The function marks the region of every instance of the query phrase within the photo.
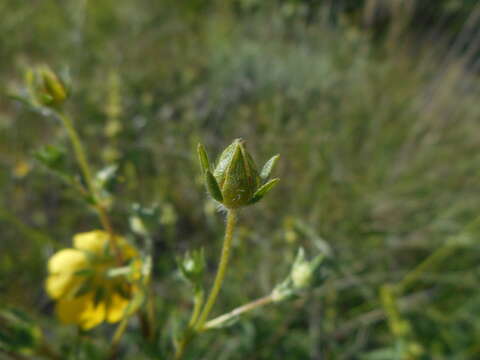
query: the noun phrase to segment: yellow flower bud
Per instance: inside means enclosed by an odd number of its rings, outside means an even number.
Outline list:
[[[26,73],[26,81],[34,104],[49,107],[58,107],[64,103],[68,96],[68,91],[65,82],[61,79],[47,66],[43,65],[31,70]]]

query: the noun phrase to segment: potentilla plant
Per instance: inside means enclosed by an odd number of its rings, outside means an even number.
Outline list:
[[[59,76],[46,66],[41,66],[26,72],[26,90],[15,97],[45,116],[58,119],[66,131],[81,174],[81,180],[62,169],[64,153],[51,145],[36,153],[36,159],[77,190],[96,212],[102,228],[94,228],[86,232],[73,234],[73,247],[59,250],[49,258],[47,265],[46,292],[55,303],[56,315],[63,324],[76,326],[84,333],[104,323],[119,323],[111,339],[110,358],[117,358],[119,344],[131,318],[138,314],[146,342],[158,342],[156,334],[169,333],[157,328],[154,293],[151,284],[155,281],[151,273],[153,246],[150,232],[152,221],[156,215],[155,209],[133,205],[130,220],[131,234],[120,234],[114,227],[109,210],[113,199],[106,186],[109,179],[115,176],[115,167],[109,167],[97,172],[93,171],[81,139],[64,106],[71,92],[67,76]],[[182,359],[189,347],[203,332],[229,326],[247,312],[265,305],[287,300],[318,284],[320,265],[324,257],[320,255],[309,261],[303,249],[299,251],[290,273],[282,283],[272,287],[271,293],[212,319],[210,315],[220,293],[229,265],[230,254],[239,212],[244,208],[258,203],[279,183],[279,178],[268,179],[279,159],[279,155],[272,156],[259,171],[242,138],[236,139],[222,152],[214,164],[210,161],[204,146],[199,144],[197,150],[200,166],[208,193],[226,216],[225,235],[215,277],[208,294],[203,287],[206,265],[205,254],[209,249],[191,250],[178,260],[179,270],[185,280],[192,285],[193,307],[189,321],[174,335],[170,353],[172,359]],[[29,352],[57,359],[62,358],[43,336],[38,335],[39,329],[35,327]],[[138,246],[129,240],[138,235],[144,239],[143,246]],[[26,351],[12,347],[7,350],[13,353]],[[14,320],[24,328],[30,322]],[[0,338],[9,338],[10,333],[0,333]]]

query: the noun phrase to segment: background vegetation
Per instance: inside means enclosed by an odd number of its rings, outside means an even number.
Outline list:
[[[154,227],[156,253],[154,265],[159,325],[171,324],[173,316],[188,310],[188,289],[179,279],[174,259],[188,249],[206,247],[212,278],[223,232],[223,220],[206,196],[194,150],[199,140],[214,154],[237,137],[243,137],[259,162],[277,151],[283,155],[276,172],[283,181],[260,205],[242,213],[231,266],[222,297],[215,310],[218,314],[263,295],[285,277],[298,247],[303,245],[309,252],[330,251],[334,265],[326,283],[305,297],[255,313],[225,331],[213,332],[198,342],[189,359],[478,359],[479,355],[480,314],[478,224],[480,196],[480,113],[478,80],[480,37],[480,9],[474,0],[440,1],[321,1],[299,0],[269,1],[208,1],[44,0],[32,1],[4,0],[0,2],[0,78],[5,91],[19,84],[25,67],[40,63],[70,68],[74,87],[69,109],[98,170],[115,163],[119,175],[112,188],[115,195],[113,217],[117,229],[128,231],[127,219],[132,201],[147,206],[158,203],[161,211]],[[75,329],[58,325],[42,285],[46,274],[45,262],[55,250],[70,245],[72,234],[100,227],[96,218],[68,187],[33,160],[32,154],[49,143],[69,151],[68,140],[57,123],[48,121],[5,97],[0,97],[0,304],[26,310],[50,337],[61,340],[53,345],[69,358],[102,359],[105,344],[99,335],[113,332],[106,325],[76,340]],[[134,331],[125,337],[122,349],[125,359],[158,358],[158,345],[145,345]],[[76,169],[72,159],[65,166]]]

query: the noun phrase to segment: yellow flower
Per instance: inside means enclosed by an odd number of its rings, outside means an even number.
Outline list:
[[[73,248],[69,248],[58,251],[49,259],[48,266],[49,275],[46,281],[46,290],[50,297],[56,301],[56,311],[59,318],[63,323],[79,325],[82,329],[87,330],[98,325],[104,321],[115,323],[135,311],[138,301],[132,301],[137,293],[139,295],[142,263],[137,250],[122,237],[116,236],[116,241],[122,253],[123,264],[119,267],[110,245],[110,236],[107,232],[98,230],[76,234],[73,239]]]

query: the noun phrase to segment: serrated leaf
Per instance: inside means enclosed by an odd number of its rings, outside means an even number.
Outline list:
[[[270,175],[278,160],[280,156],[279,153],[268,160],[263,167],[260,173],[260,176],[262,180],[266,180]]]
[[[217,181],[213,175],[210,170],[206,170],[205,176],[206,186],[209,193],[216,201],[221,202],[223,201],[223,197],[219,186],[217,182]]]
[[[197,152],[200,164],[204,173],[208,170],[210,170],[210,165],[209,161],[208,156],[204,147],[202,144],[198,144],[197,148]]]
[[[249,204],[253,204],[261,200],[280,180],[279,178],[274,178],[269,181],[260,187],[254,194],[252,198],[249,203]]]

